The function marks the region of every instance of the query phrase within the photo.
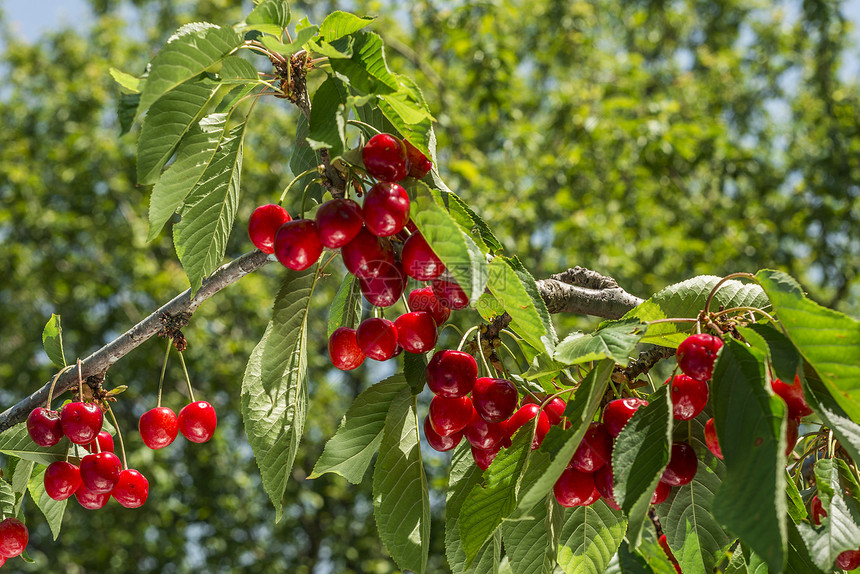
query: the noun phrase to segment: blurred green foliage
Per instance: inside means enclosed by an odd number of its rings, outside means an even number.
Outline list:
[[[799,278],[814,299],[856,315],[860,309],[860,86],[839,70],[858,63],[841,2],[589,0],[397,2],[359,0],[355,2],[295,3],[292,11],[317,23],[337,7],[380,16],[373,29],[385,36],[391,69],[415,77],[438,119],[439,165],[444,179],[489,222],[510,253],[516,253],[537,278],[579,264],[615,277],[629,292],[645,297],[664,286],[694,275],[778,267]],[[40,331],[52,312],[63,315],[67,358],[87,356],[187,286],[167,232],[146,244],[148,190],[135,185],[134,151],[137,128],[121,139],[115,113],[118,91],[107,72],[110,66],[137,73],[178,25],[201,19],[226,24],[240,20],[247,8],[228,1],[92,0],[92,22],[46,34],[34,43],[16,36],[0,12],[2,86],[0,90],[0,264],[5,274],[0,286],[0,402],[7,407],[48,380],[52,370],[40,347]],[[284,519],[276,526],[238,417],[239,386],[247,357],[264,330],[281,273],[273,264],[205,303],[186,330],[192,381],[219,412],[219,433],[205,446],[181,441],[162,452],[143,449],[133,421],[154,404],[164,341],[150,340],[110,370],[107,385],[130,385],[114,409],[125,429],[132,463],[150,478],[151,497],[143,509],[88,512],[71,503],[59,540],[54,542],[34,505],[27,506],[34,565],[13,564],[22,571],[83,572],[394,572],[376,535],[369,483],[354,487],[334,475],[304,480],[356,392],[387,374],[390,365],[364,367],[352,373],[331,372],[323,337],[310,338],[311,404],[305,440],[296,462]],[[242,200],[228,255],[234,258],[250,248],[243,226],[254,207],[274,200],[293,175],[287,169],[299,112],[282,102],[264,101],[246,139]],[[430,571],[444,571],[441,492],[447,458],[429,455],[430,477],[436,489]],[[340,281],[336,273],[322,284],[310,333],[324,333],[328,304]],[[180,366],[172,362],[164,403],[178,410],[185,400]],[[557,317],[562,332],[582,319]]]

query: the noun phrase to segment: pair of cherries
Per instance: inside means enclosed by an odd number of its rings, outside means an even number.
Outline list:
[[[139,420],[139,429],[143,442],[151,449],[155,450],[167,447],[174,441],[179,432],[191,442],[202,443],[211,439],[217,427],[217,416],[214,407],[206,401],[194,401],[181,409],[178,417],[173,410],[168,407],[156,407],[144,413]]]

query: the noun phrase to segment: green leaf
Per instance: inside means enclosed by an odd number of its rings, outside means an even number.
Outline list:
[[[785,461],[785,404],[779,397],[769,395],[765,389],[766,382],[763,364],[753,351],[733,339],[724,344],[716,364],[711,384],[711,398],[719,441],[727,469],[726,475],[715,496],[713,508],[714,517],[765,560],[773,571],[781,571],[786,561],[787,532],[785,518],[787,513],[783,470]]]
[[[196,292],[202,284],[203,279],[215,271],[221,264],[226,250],[226,246],[233,224],[239,201],[243,142],[246,124],[242,123],[229,130],[199,181],[186,198],[181,213],[181,220],[174,228],[174,243],[177,254],[190,281],[192,293]]]
[[[802,361],[800,355],[792,342],[782,333],[769,324],[756,323],[746,327],[738,327],[739,331],[751,340],[750,331],[759,336],[765,341],[767,348],[763,349],[768,355],[774,369],[775,376],[790,383],[799,372],[802,366]]]
[[[435,169],[431,174],[431,189],[437,190],[443,203],[460,226],[474,238],[478,240],[493,254],[501,253],[503,248],[484,220],[473,211],[460,197],[450,190],[439,177]]]
[[[317,35],[318,29],[316,26],[309,26],[298,31],[291,44],[284,44],[269,36],[266,36],[260,39],[266,48],[283,56],[289,56],[297,53]]]
[[[315,267],[303,272],[288,272],[275,301],[272,321],[249,359],[242,385],[241,404],[245,430],[260,470],[264,488],[276,508],[276,522],[281,519],[285,502],[283,498],[304,427],[308,404],[307,369],[307,312],[317,275]]]
[[[14,516],[15,514],[14,510],[16,499],[15,494],[10,483],[0,477],[0,513],[6,516]]]
[[[32,461],[26,461],[21,459],[13,458],[11,460],[17,461],[12,472],[12,479],[11,483],[13,491],[16,495],[16,499],[27,490],[28,484],[33,474],[36,463]]]
[[[514,574],[552,574],[555,568],[557,551],[565,511],[555,500],[554,495],[550,494],[529,512],[531,518],[515,521],[505,521],[502,525],[502,533],[506,554]]]
[[[433,120],[433,118],[427,109],[420,104],[411,100],[409,94],[403,91],[400,91],[389,94],[383,95],[378,95],[378,102],[384,114],[387,108],[395,117],[390,119],[396,125],[402,123],[409,126]]]
[[[313,167],[320,165],[322,161],[319,152],[311,148],[307,141],[308,131],[308,124],[303,115],[300,115],[296,131],[296,136],[294,141],[293,154],[290,159],[290,171],[295,175],[302,173]],[[315,173],[311,173],[301,178],[295,185],[293,189],[299,192],[309,185],[320,186],[310,183],[319,175]]]
[[[208,23],[191,23],[183,26],[172,36],[151,62],[148,79],[142,89],[138,114],[147,109],[166,93],[212,67],[238,47],[244,41],[240,35],[231,30]]]
[[[392,402],[407,386],[405,378],[401,375],[394,375],[372,386],[364,391],[355,399],[342,420],[336,433],[327,443],[309,478],[316,478],[326,473],[337,473],[353,484],[359,484],[380,444],[387,415]]]
[[[786,494],[787,510],[793,522],[798,523],[809,515],[804,504],[800,493],[798,487],[792,479],[786,469],[785,474]]]
[[[140,99],[140,94],[129,94],[121,93],[117,101],[117,114],[120,125],[120,136],[129,132],[135,120]]]
[[[616,439],[612,454],[612,465],[615,481],[614,493],[618,504],[630,518],[630,526],[627,538],[630,544],[635,550],[641,542],[642,527],[650,506],[650,501],[669,459],[672,441],[673,421],[672,405],[668,385],[662,385],[657,391],[648,397],[649,404],[637,410]]]
[[[629,318],[616,321],[607,321],[597,330],[589,334],[579,333],[574,333],[565,338],[557,347],[554,355],[554,359],[566,365],[579,364],[609,357],[619,364],[627,364],[640,340],[645,334],[647,327],[636,318]]]
[[[807,399],[816,412],[823,420],[827,427],[831,429],[843,448],[848,452],[853,460],[860,460],[860,425],[851,420],[842,408],[827,390],[817,373],[806,363],[802,377]]]
[[[449,473],[446,497],[445,520],[445,546],[447,560],[454,574],[464,574],[468,572],[473,572],[486,560],[484,555],[493,553],[489,551],[494,544],[488,543],[478,554],[471,568],[467,567],[466,553],[463,549],[459,528],[459,516],[462,505],[473,488],[481,483],[482,471],[474,462],[468,441],[462,441],[453,451]]]
[[[330,338],[333,333],[337,328],[344,327],[355,328],[359,323],[361,316],[361,293],[358,282],[353,274],[347,273],[344,277],[342,282],[333,300],[329,309],[329,315],[327,331],[327,338]]]
[[[468,296],[470,301],[477,301],[487,284],[488,272],[485,256],[471,238],[466,235],[439,202],[438,192],[434,193],[422,182],[413,180],[405,185],[413,199],[411,203],[411,213],[413,221],[432,249]]]
[[[644,528],[642,539],[640,546],[636,551],[638,555],[644,558],[648,565],[655,574],[676,574],[676,570],[659,544],[655,529],[650,523]],[[618,550],[620,552],[625,543],[622,543],[622,547]]]
[[[645,322],[668,318],[695,318],[704,307],[708,294],[721,278],[713,276],[699,276],[667,287],[624,315],[623,319],[636,317]],[[729,280],[721,286],[712,300],[710,309],[716,310],[721,306],[725,308],[744,306],[768,309],[770,304],[763,290],[758,285],[745,285],[739,281]],[[690,323],[662,323],[650,326],[647,335],[642,339],[642,343],[651,343],[675,348],[690,334]]]
[[[600,574],[605,572],[613,556],[619,547],[625,532],[627,523],[620,511],[613,510],[601,499],[589,506],[565,509],[560,545],[558,549],[558,563],[567,574]]]
[[[142,185],[154,184],[160,176],[162,168],[172,156],[179,142],[200,120],[207,111],[212,106],[222,90],[220,83],[205,79],[199,81],[183,83],[161,97],[152,106],[143,122],[137,148],[137,173],[138,183]]]
[[[228,56],[222,62],[222,66],[218,75],[222,84],[258,84],[259,75],[256,68],[249,61],[237,56]]]
[[[557,336],[545,304],[538,290],[534,279],[516,257],[511,258],[496,256],[489,265],[487,287],[511,318],[511,328],[537,349],[544,350],[551,355],[555,347]]]
[[[387,94],[398,91],[400,84],[389,69],[385,60],[383,42],[380,36],[371,32],[358,32],[354,34],[353,56],[349,59],[337,59],[329,61],[333,71],[348,78],[351,85],[361,92],[368,94]]]
[[[610,562],[605,574],[654,574],[654,571],[645,559],[638,553],[631,551],[626,541],[622,541],[617,552]]]
[[[806,298],[796,281],[784,273],[770,270],[762,270],[755,274],[770,299],[781,325],[802,356],[815,369],[828,391],[853,421],[860,422],[860,321],[836,311],[825,308]]]
[[[343,83],[333,76],[329,76],[319,87],[313,95],[310,119],[310,128],[307,140],[311,148],[315,150],[326,148],[330,150],[330,154],[332,158],[340,156],[343,152],[346,142],[346,91]]]
[[[353,53],[354,38],[348,37],[336,42],[336,46],[326,42],[319,42],[309,41],[307,45],[309,50],[313,52],[332,59],[348,59],[352,57]],[[376,101],[376,96],[363,96],[359,98],[364,102],[357,105],[364,105],[369,101]],[[355,104],[356,97],[351,95],[347,100],[348,108]]]
[[[405,76],[398,76],[397,80],[401,87],[401,93],[385,95],[377,92],[378,99],[377,104],[378,108],[400,134],[429,158],[431,155],[429,150],[432,140],[432,123],[434,119],[430,113],[429,108],[423,100],[420,90],[413,80]],[[407,99],[401,95],[405,89],[414,97]]]
[[[32,498],[45,517],[46,521],[50,528],[55,541],[58,537],[61,529],[63,517],[68,499],[60,501],[52,499],[47,493],[44,486],[44,480],[45,468],[40,468],[40,471],[31,478],[28,485],[28,489]]]
[[[406,353],[404,360],[404,373],[407,381],[414,395],[418,395],[424,390],[426,382],[426,368],[429,363],[425,354],[420,354]]]
[[[786,567],[784,571],[785,574],[820,574],[829,573],[833,571],[832,565],[822,569],[817,566],[810,555],[809,551],[802,538],[797,525],[790,522],[788,524],[788,555]],[[766,568],[761,571],[766,573]]]
[[[381,539],[392,558],[400,568],[422,573],[426,571],[430,539],[430,511],[428,486],[421,457],[418,431],[417,402],[410,390],[404,388],[393,400],[385,423],[379,455],[374,468],[373,479],[374,514]]]
[[[330,42],[347,35],[357,32],[371,23],[375,19],[371,17],[360,17],[353,14],[341,11],[335,11],[326,17],[320,27],[321,36],[325,41]]]
[[[128,92],[139,94],[146,80],[125,72],[113,67],[109,67],[109,72],[113,79],[123,88]]]
[[[43,329],[42,337],[43,347],[48,357],[59,370],[67,365],[64,353],[62,336],[61,315],[52,314],[51,317]]]
[[[52,447],[47,448],[36,445],[29,436],[25,423],[19,423],[0,434],[0,453],[47,465],[55,461],[65,459],[68,442],[64,440]]]
[[[289,25],[291,18],[291,12],[289,4],[286,0],[262,0],[251,12],[246,18],[244,22],[250,26],[253,30],[255,25],[272,25],[282,30]]]

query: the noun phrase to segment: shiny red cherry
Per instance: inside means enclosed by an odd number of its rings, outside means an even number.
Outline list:
[[[653,505],[657,505],[661,504],[666,501],[668,497],[671,492],[671,486],[664,482],[659,482],[652,496],[650,504]]]
[[[115,452],[114,438],[106,431],[102,430],[98,434],[95,440],[85,446],[86,450],[91,453],[100,451]]]
[[[715,427],[715,420],[712,418],[705,423],[704,434],[705,442],[707,447],[712,454],[721,460],[723,460],[723,455],[719,443]]]
[[[487,470],[497,455],[501,448],[501,444],[491,449],[481,449],[471,446],[471,450],[473,458],[477,466],[482,470]]]
[[[581,472],[591,473],[605,465],[611,459],[612,445],[612,439],[601,423],[591,423],[575,453],[574,454],[569,465],[570,467]]]
[[[143,474],[134,469],[127,469],[120,472],[119,481],[111,494],[116,501],[125,508],[137,508],[143,505],[148,497],[149,489],[149,485],[148,481]]]
[[[698,465],[698,460],[694,450],[689,444],[682,442],[676,442],[672,446],[669,463],[662,475],[661,480],[671,486],[682,486],[687,484],[693,480],[697,471]]]
[[[189,441],[197,443],[202,443],[211,439],[217,426],[217,418],[215,409],[211,404],[205,401],[197,401],[189,404],[181,409],[178,417],[180,431]]]
[[[401,257],[404,269],[407,275],[420,281],[427,281],[435,279],[441,275],[444,271],[445,267],[441,260],[438,258],[420,232],[416,232],[409,237],[404,243]]]
[[[248,230],[249,237],[254,245],[266,254],[272,254],[274,250],[275,235],[277,231],[283,224],[288,222],[292,219],[288,212],[281,205],[269,204],[256,208],[249,219]]]
[[[838,555],[835,562],[836,567],[846,571],[850,571],[860,567],[860,550],[847,550]]]
[[[0,522],[0,556],[7,558],[11,558],[20,555],[26,548],[29,538],[29,534],[25,525],[19,520],[13,517],[9,517]]]
[[[441,436],[433,429],[428,416],[424,421],[424,435],[430,446],[435,450],[439,452],[444,452],[452,449],[458,445],[463,437],[463,431],[457,432],[447,436]]]
[[[567,406],[565,401],[558,397],[554,397],[544,408],[551,425],[556,425],[560,423],[563,417],[563,413]]]
[[[596,488],[602,497],[607,503],[611,502],[617,504],[614,495],[614,473],[611,464],[605,464],[593,473],[593,480]]]
[[[455,350],[443,350],[436,352],[428,364],[425,372],[427,385],[433,393],[439,396],[454,398],[465,396],[473,390],[477,379],[478,367],[475,359],[470,354]]]
[[[146,446],[154,450],[163,448],[171,444],[177,437],[179,430],[179,423],[178,418],[174,411],[167,407],[156,407],[144,413],[139,420],[139,430],[142,439]]]
[[[431,401],[429,409],[429,413],[428,417],[433,428],[440,436],[445,437],[463,431],[472,419],[473,411],[472,401],[469,397],[449,398],[435,396]]]
[[[685,421],[696,417],[706,406],[709,394],[709,388],[706,382],[692,378],[686,375],[678,375],[666,381],[667,385],[671,380],[671,397],[673,405],[673,417],[677,420]]]
[[[335,367],[341,370],[351,370],[356,368],[364,362],[365,356],[358,344],[356,330],[345,327],[340,327],[334,331],[329,339],[328,346],[330,360]]]
[[[432,287],[427,287],[412,290],[407,297],[408,306],[411,311],[425,311],[431,313],[437,325],[440,326],[450,317],[451,310],[440,303],[433,292]]]
[[[718,353],[723,344],[721,339],[709,334],[700,333],[689,336],[680,344],[677,350],[677,363],[684,374],[694,379],[707,382],[711,378],[715,361]]]
[[[384,361],[390,359],[395,353],[398,343],[397,330],[393,321],[382,318],[371,317],[362,321],[357,330],[357,342],[362,352],[368,357],[375,360]]]
[[[592,494],[595,489],[594,479],[590,473],[585,473],[568,468],[561,473],[553,488],[554,495],[559,504],[565,507],[570,507],[581,506],[592,497]]]
[[[407,159],[408,175],[417,179],[421,179],[427,175],[432,169],[432,162],[419,150],[407,140],[403,140],[406,150]]]
[[[344,198],[337,198],[326,202],[317,210],[315,218],[318,236],[323,246],[334,249],[342,247],[354,239],[363,227],[363,216],[360,205],[352,200]]]
[[[30,438],[38,445],[44,447],[50,447],[59,443],[63,436],[60,414],[56,411],[46,409],[42,407],[36,407],[28,416],[26,425]]]
[[[386,308],[391,306],[398,302],[406,286],[406,279],[399,264],[395,263],[391,265],[380,265],[377,276],[368,278],[358,277],[359,285],[363,295],[371,304],[377,307]]]
[[[436,344],[438,335],[436,324],[430,313],[418,311],[403,314],[395,320],[399,343],[405,351],[412,353],[425,353],[431,351]]]
[[[778,379],[774,379],[771,384],[774,392],[784,400],[788,408],[788,416],[791,418],[799,418],[810,415],[813,411],[806,402],[802,384],[798,376],[795,376],[794,384],[788,384]]]
[[[75,444],[84,445],[93,441],[101,430],[103,422],[103,414],[98,405],[94,403],[72,402],[65,405],[61,411],[60,418],[63,432]]]
[[[485,450],[492,449],[502,444],[507,435],[507,431],[505,422],[497,423],[488,423],[475,411],[473,411],[472,419],[464,430],[464,435],[471,445],[477,448]]]
[[[507,419],[512,416],[517,407],[518,395],[516,388],[511,381],[504,379],[485,377],[478,378],[472,391],[472,399],[478,414],[488,422],[498,423]],[[509,431],[509,435],[514,433]]]
[[[276,233],[274,245],[274,253],[279,262],[291,270],[300,271],[306,270],[316,263],[323,251],[323,246],[319,239],[315,221],[307,219],[288,221],[280,227]]]
[[[822,503],[818,496],[819,495],[814,495],[810,503],[810,515],[812,522],[816,525],[820,525],[822,518],[826,517],[828,514],[824,508]]]
[[[60,501],[69,498],[81,487],[82,483],[79,468],[75,465],[65,461],[54,461],[46,469],[43,480],[44,487],[46,492],[52,499]]]
[[[361,278],[375,277],[384,272],[388,274],[395,263],[395,259],[392,244],[388,239],[377,237],[364,228],[351,241],[342,247],[341,253],[344,264],[349,272]]]
[[[594,488],[591,495],[585,500],[581,504],[581,506],[589,506],[598,500],[602,498],[598,490]]]
[[[508,435],[511,437],[524,425],[529,424],[537,416],[538,422],[532,444],[532,449],[536,449],[542,442],[550,427],[550,424],[546,413],[540,409],[538,405],[532,404],[526,404],[514,413],[507,422]]]
[[[107,452],[88,454],[82,458],[80,466],[80,476],[84,487],[88,490],[94,493],[110,493],[117,484],[121,470],[121,464],[119,458],[113,453]]]
[[[636,398],[625,398],[612,400],[605,407],[603,413],[603,422],[608,433],[615,439],[639,407],[649,405],[647,400]]]
[[[466,308],[469,303],[469,298],[459,285],[455,282],[436,279],[432,283],[432,288],[435,295],[442,305],[450,309],[459,310]]]
[[[380,181],[393,182],[399,181],[405,178],[407,174],[407,149],[399,138],[384,133],[373,136],[362,149],[362,159],[367,173]]]
[[[396,183],[380,182],[373,186],[366,195],[362,209],[367,230],[377,237],[388,237],[394,235],[404,228],[409,218],[410,201],[406,190]]]
[[[111,498],[110,492],[104,493],[94,493],[82,485],[76,492],[75,496],[81,506],[90,510],[96,510],[104,507]]]

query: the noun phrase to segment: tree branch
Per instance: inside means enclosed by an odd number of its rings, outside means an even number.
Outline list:
[[[536,281],[540,293],[550,313],[571,313],[584,314],[613,319],[618,319],[631,309],[641,304],[643,300],[626,292],[611,278],[581,267],[575,267],[562,273],[552,275],[550,279]]]

